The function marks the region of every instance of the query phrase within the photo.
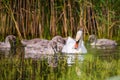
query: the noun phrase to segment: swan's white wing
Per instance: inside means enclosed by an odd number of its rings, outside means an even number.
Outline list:
[[[72,49],[73,47],[74,49],[74,45],[75,41],[70,37],[68,37],[67,41],[62,50],[63,53],[69,53],[73,52]]]
[[[85,46],[84,47],[84,42],[83,40],[81,46],[79,46],[79,49],[81,49],[81,53],[87,53],[87,50]]]

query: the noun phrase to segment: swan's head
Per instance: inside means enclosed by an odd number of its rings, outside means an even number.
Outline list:
[[[6,38],[7,40],[16,41],[16,37],[13,35],[8,35]]]
[[[6,43],[10,42],[11,44],[12,42],[12,46],[15,46],[16,44],[16,37],[13,35],[8,35],[5,40]]]
[[[76,42],[75,45],[75,49],[79,48],[78,47],[78,45],[81,39],[82,39],[82,35],[83,31],[81,30],[79,30],[76,35],[76,40],[75,38]]]
[[[65,45],[66,41],[65,39],[60,36],[55,36],[55,38],[54,36],[50,42],[49,41],[50,47],[51,45],[53,49],[57,52],[61,52],[64,45]]]
[[[88,39],[88,42],[91,43],[98,41],[97,40],[96,36],[94,35],[90,35]]]
[[[66,42],[66,40],[60,36],[56,36],[52,38],[52,41],[54,41],[58,43],[65,44]]]

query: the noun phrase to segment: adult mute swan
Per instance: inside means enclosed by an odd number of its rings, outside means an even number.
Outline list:
[[[85,46],[84,45],[83,37],[82,36],[82,32],[83,34],[82,30],[79,30],[76,35],[76,39],[74,40],[73,38],[69,37],[68,38],[65,45],[64,46],[62,50],[63,53],[87,53],[87,50]]]
[[[95,46],[97,47],[95,48],[106,49],[111,49],[116,47],[117,45],[118,44],[114,41],[109,39],[103,39],[105,38],[101,39],[97,39],[95,35],[90,35],[88,40],[90,43],[90,45],[94,47]]]
[[[5,41],[4,42],[0,42],[0,50],[8,50],[12,47],[11,46],[15,46],[16,41],[16,37],[13,35],[8,35],[5,39]],[[12,45],[11,44],[12,42]]]

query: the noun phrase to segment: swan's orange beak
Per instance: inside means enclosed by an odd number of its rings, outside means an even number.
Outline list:
[[[75,46],[74,46],[76,50],[78,47],[78,43],[75,43]]]

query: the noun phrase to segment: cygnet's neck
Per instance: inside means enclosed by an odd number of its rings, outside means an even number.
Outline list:
[[[94,41],[95,45],[97,42],[97,38],[98,37],[94,36]]]
[[[7,38],[6,36],[5,43],[9,43],[10,44],[8,36]]]

